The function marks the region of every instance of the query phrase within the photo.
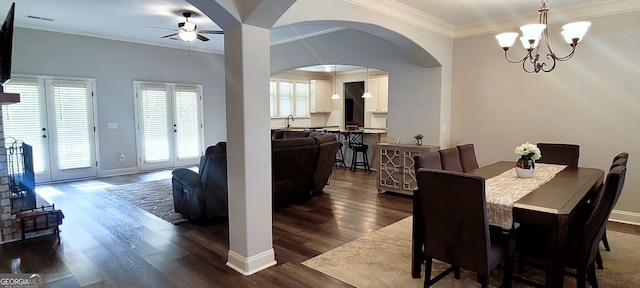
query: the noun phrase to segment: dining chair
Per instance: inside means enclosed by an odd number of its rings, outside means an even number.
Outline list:
[[[458,145],[457,148],[458,148],[460,160],[463,170],[465,173],[478,168],[479,167],[475,153],[474,144],[470,143],[468,144]]]
[[[535,162],[542,163],[553,164],[566,165],[570,167],[578,167],[580,145],[574,144],[550,143],[538,143],[536,144],[539,149],[541,153],[541,158]]]
[[[614,157],[612,163],[610,167],[610,170],[614,168],[614,167],[621,166],[626,167],[628,159],[628,155],[629,156],[627,152],[622,152],[615,156]],[[606,231],[606,222],[605,225],[605,229],[601,240],[606,251],[611,251],[610,246],[608,242]],[[596,258],[596,262],[598,269],[604,269],[603,265],[603,261],[602,258],[598,252],[598,254]],[[597,200],[597,198],[594,202],[594,204]],[[597,196],[600,197],[600,195]]]
[[[442,170],[442,166],[441,162],[440,155],[437,151],[425,152],[427,153],[419,154],[414,156],[414,167],[415,175],[417,175],[419,169],[422,168]]]
[[[440,155],[442,167],[443,170],[459,172],[464,172],[461,164],[459,152],[457,147],[453,147],[451,148],[444,149],[437,151]]]
[[[596,258],[599,251],[599,244],[605,231],[608,218],[619,197],[624,184],[626,173],[626,167],[622,166],[616,166],[608,172],[606,180],[601,189],[600,194],[589,216],[582,223],[578,223],[569,230],[567,239],[564,246],[566,247],[564,260],[565,266],[576,270],[576,274],[572,274],[577,280],[577,288],[585,288],[587,279],[593,287],[598,287],[595,267]],[[518,243],[517,248],[518,253],[525,253],[528,255],[546,255],[545,246],[540,244],[542,242],[533,231],[518,231],[519,235],[517,239]]]
[[[511,287],[513,268],[513,253],[515,246],[514,240],[503,235],[497,235],[502,237],[494,237],[490,234],[487,219],[485,192],[485,178],[457,172],[423,168],[418,170],[418,188],[420,195],[420,205],[424,222],[424,253],[426,261],[424,287],[429,287],[437,282],[453,271],[455,279],[460,279],[460,269],[467,269],[478,274],[478,280],[484,288],[488,286],[490,272],[500,264],[504,262],[503,287]],[[431,279],[432,262],[433,258],[452,265],[450,268]]]

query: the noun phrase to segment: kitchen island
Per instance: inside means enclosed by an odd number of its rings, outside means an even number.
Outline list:
[[[343,149],[345,160],[347,167],[351,167],[352,151],[348,146],[348,133],[363,132],[363,137],[362,142],[369,146],[367,153],[371,170],[377,170],[378,152],[378,144],[383,143],[387,141],[387,131],[383,128],[365,128],[349,130],[334,128],[327,128],[325,129],[327,133],[333,133],[340,137],[340,141],[344,144]]]

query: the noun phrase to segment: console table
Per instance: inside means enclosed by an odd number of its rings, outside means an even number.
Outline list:
[[[378,143],[379,161],[379,166],[377,188],[380,193],[388,191],[411,195],[413,194],[413,190],[417,188],[416,179],[414,168],[414,156],[433,151],[438,151],[440,146],[407,144],[398,144]]]

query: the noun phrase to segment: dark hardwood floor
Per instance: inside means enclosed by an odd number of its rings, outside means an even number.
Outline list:
[[[0,273],[40,273],[48,282],[48,287],[349,287],[351,286],[304,266],[302,262],[411,215],[411,197],[387,193],[379,194],[375,187],[376,173],[355,172],[339,169],[334,172],[330,183],[321,194],[305,202],[275,209],[273,216],[273,241],[278,265],[245,277],[226,266],[229,245],[226,220],[204,224],[187,223],[175,226],[156,217],[103,189],[108,186],[170,178],[170,171],[163,171],[38,186],[38,193],[64,211],[65,217],[61,230],[59,243],[54,236],[44,236],[27,240],[25,249],[19,241],[0,245]],[[638,226],[610,222],[607,229],[640,235]]]
[[[54,236],[44,236],[26,240],[26,248],[19,242],[6,243],[0,247],[0,273],[38,273],[46,279],[49,287],[349,287],[351,286],[304,266],[302,262],[411,215],[411,198],[403,195],[376,193],[376,172],[352,172],[338,168],[323,193],[304,202],[274,209],[273,218],[273,239],[277,265],[246,277],[226,266],[229,245],[226,220],[203,224],[188,223],[175,226],[158,218],[103,189],[108,186],[153,180],[170,177],[170,171],[164,171],[38,186],[38,193],[64,212],[65,216],[60,235],[60,244]]]

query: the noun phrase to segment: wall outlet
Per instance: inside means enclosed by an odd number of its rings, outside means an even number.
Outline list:
[[[121,154],[119,158],[120,161],[123,162],[125,161],[125,155],[123,154]]]

